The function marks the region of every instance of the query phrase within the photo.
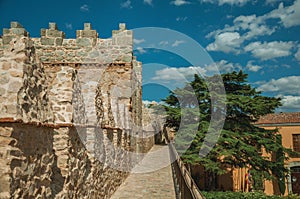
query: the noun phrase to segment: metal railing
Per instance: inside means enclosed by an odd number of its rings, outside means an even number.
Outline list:
[[[185,166],[183,162],[179,156],[172,142],[169,142],[169,148],[171,160],[175,160],[172,164],[172,166],[174,181],[177,186],[177,197],[179,199],[205,199],[205,198],[200,191],[198,187],[191,176],[190,173]]]

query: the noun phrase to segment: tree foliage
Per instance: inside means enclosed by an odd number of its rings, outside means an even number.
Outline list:
[[[181,152],[181,157],[186,163],[203,165],[207,171],[220,174],[225,173],[228,168],[250,167],[261,176],[269,179],[273,177],[282,178],[286,170],[284,167],[284,161],[286,154],[292,152],[288,149],[283,147],[281,143],[281,138],[278,134],[277,130],[266,130],[253,125],[262,115],[273,113],[278,106],[282,105],[279,98],[263,96],[261,92],[252,87],[247,81],[248,75],[240,71],[221,75],[226,93],[226,113],[224,125],[219,135],[215,145],[205,157],[199,157],[199,151],[204,144],[205,137],[210,135],[208,133],[211,123],[212,113],[225,114],[225,110],[211,103],[213,98],[219,94],[215,90],[220,88],[213,79],[217,76],[207,77],[205,78],[195,75],[193,81],[189,83],[183,88],[177,88],[164,100],[167,114],[167,125],[172,127],[178,130],[175,141],[175,145],[178,151]],[[189,100],[192,95],[196,96],[198,104],[193,100]],[[188,117],[184,117],[186,121],[182,122],[182,116],[188,112]],[[263,150],[265,154],[275,154],[273,155],[262,155]],[[192,138],[192,142],[188,141]]]

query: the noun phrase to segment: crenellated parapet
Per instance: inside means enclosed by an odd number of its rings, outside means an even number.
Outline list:
[[[8,30],[8,28],[4,28],[3,30],[3,34],[2,41],[3,45],[6,45],[10,43],[13,38],[21,37],[22,36],[29,37],[29,33],[25,30],[21,24],[17,22],[11,22],[11,26]]]
[[[61,46],[65,37],[65,33],[61,31],[58,30],[57,27],[56,23],[49,23],[49,29],[41,29],[41,36],[40,41],[42,45],[54,45]]]
[[[84,29],[82,30],[77,30],[76,33],[76,45],[80,47],[91,46],[95,46],[97,42],[98,36],[98,34],[96,30],[92,30],[92,27],[90,23],[84,23]]]
[[[86,62],[94,63],[96,62],[105,64],[119,62],[119,63],[130,62],[132,61],[133,42],[133,34],[131,30],[127,30],[125,24],[121,23],[119,26],[119,30],[112,30],[112,38],[103,39],[98,37],[98,32],[92,29],[91,23],[84,23],[84,29],[76,31],[76,38],[65,38],[65,33],[57,28],[56,23],[49,23],[48,29],[42,28],[40,32],[41,36],[38,38],[31,38],[29,34],[21,24],[17,22],[11,22],[11,28],[3,28],[3,35],[0,41],[0,56],[6,52],[4,51],[9,51],[9,46],[13,45],[11,42],[21,37],[26,37],[31,41],[41,62],[53,63],[57,62],[74,63],[88,63]]]
[[[55,23],[49,23],[49,28],[41,28],[41,37],[37,38],[31,38],[29,34],[19,22],[11,22],[11,28],[3,28],[3,35],[0,41],[0,75],[1,82],[0,89],[0,109],[3,117],[33,121],[60,123],[72,123],[78,121],[84,121],[84,118],[75,118],[76,116],[83,117],[83,114],[78,114],[74,113],[78,97],[74,90],[81,90],[83,98],[87,98],[85,104],[93,104],[97,87],[101,87],[103,105],[103,109],[108,111],[100,120],[112,127],[125,128],[124,122],[120,122],[120,120],[112,117],[117,117],[119,109],[132,106],[137,107],[141,105],[141,94],[140,90],[141,74],[141,67],[138,67],[138,63],[133,56],[133,34],[131,30],[127,30],[125,24],[121,23],[118,30],[112,31],[112,38],[104,39],[98,37],[99,35],[97,31],[93,29],[91,23],[84,23],[83,30],[76,30],[76,38],[67,39],[64,32],[60,30]],[[90,115],[90,120],[93,124],[97,124],[96,114],[93,105],[86,110]],[[131,112],[136,121],[139,113],[138,108]],[[117,105],[118,108],[112,107],[115,103],[119,103],[119,98],[125,106]],[[119,87],[120,93],[112,92],[108,89],[114,89]],[[77,86],[87,87],[90,89],[78,88],[74,88]],[[104,77],[108,77],[107,81],[101,82]],[[137,88],[139,91],[130,91]],[[110,123],[108,120],[115,120]],[[131,81],[135,83],[126,83]]]

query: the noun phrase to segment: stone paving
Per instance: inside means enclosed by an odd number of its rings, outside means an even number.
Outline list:
[[[135,167],[129,176],[113,195],[110,199],[158,199],[175,199],[176,197],[172,175],[168,145],[154,145],[153,147],[140,163]]]

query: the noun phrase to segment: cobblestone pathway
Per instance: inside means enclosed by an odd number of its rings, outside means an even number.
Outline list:
[[[139,198],[148,199],[174,199],[176,198],[173,181],[169,155],[168,146],[155,145],[150,151],[144,158],[139,165],[136,166],[133,171],[125,181],[114,194],[111,199],[141,199]]]

